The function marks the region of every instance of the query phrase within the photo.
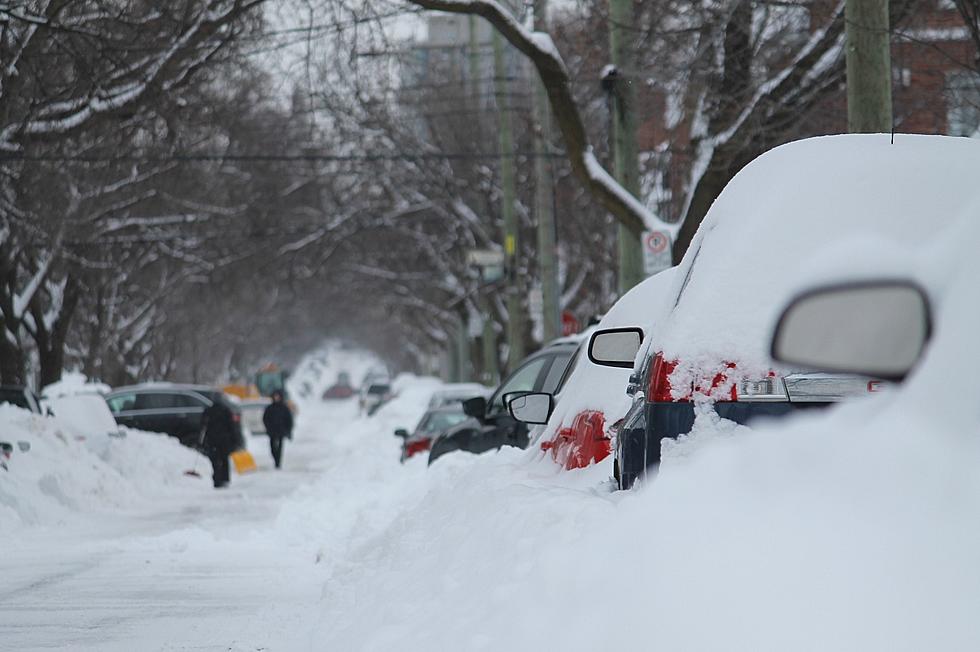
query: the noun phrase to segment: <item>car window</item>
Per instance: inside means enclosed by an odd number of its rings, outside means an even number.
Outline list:
[[[368,390],[368,394],[375,395],[382,395],[388,393],[389,389],[389,385],[372,385]]]
[[[542,372],[552,360],[553,355],[543,355],[527,362],[504,381],[495,393],[489,403],[488,414],[497,414],[503,412],[507,407],[503,405],[503,395],[510,392],[531,391],[535,389],[537,381]]]
[[[7,403],[26,409],[30,410],[31,408],[26,396],[22,390],[0,389],[0,403]]]
[[[151,393],[146,393],[138,394],[136,400],[136,409],[143,410],[162,409],[166,409],[178,407],[177,402],[178,395],[172,393],[155,392]]]
[[[206,405],[203,399],[190,394],[175,394],[174,399],[175,407],[200,408],[205,408]]]
[[[116,413],[123,411],[135,409],[136,395],[133,393],[127,393],[106,398],[111,412]]]
[[[569,350],[557,352],[554,357],[550,368],[540,388],[541,392],[555,393],[566,372],[573,352]]]
[[[425,433],[429,433],[438,432],[446,429],[463,421],[467,418],[465,414],[461,412],[433,412],[428,414],[419,426],[418,431]]]

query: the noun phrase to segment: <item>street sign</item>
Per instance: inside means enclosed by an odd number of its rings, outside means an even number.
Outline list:
[[[566,310],[561,313],[562,336],[569,336],[578,333],[581,328],[580,323],[572,313]]]
[[[672,266],[672,248],[670,234],[664,231],[644,231],[642,238],[644,265],[644,271],[648,277]]]
[[[497,249],[472,249],[467,252],[467,263],[474,266],[485,267],[496,267],[503,266],[504,262],[504,252]]]

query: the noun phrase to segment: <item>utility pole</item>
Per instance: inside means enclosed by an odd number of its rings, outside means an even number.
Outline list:
[[[889,25],[889,0],[846,0],[845,11],[846,33],[846,70],[848,121],[848,130],[853,133],[889,133],[893,126],[891,92],[890,36]]]
[[[478,308],[482,316],[481,346],[483,371],[480,380],[489,386],[495,386],[499,377],[499,366],[495,332],[489,298],[490,287],[485,284],[485,271],[481,266],[481,285],[477,293]],[[468,52],[469,74],[469,93],[477,104],[481,93],[480,82],[481,67],[480,62],[481,57],[478,30],[478,18],[471,14],[468,18],[469,37]]]
[[[609,11],[610,53],[613,70],[602,80],[611,94],[611,104],[613,127],[614,176],[629,193],[638,198],[640,194],[639,180],[638,150],[636,137],[635,92],[632,76],[634,67],[628,31],[634,20],[632,0],[610,0]],[[618,288],[620,296],[645,278],[641,236],[619,223],[618,230],[619,263]]]
[[[508,85],[506,81],[508,74],[504,57],[503,39],[498,30],[493,30],[494,83],[497,102],[502,195],[501,211],[503,220],[503,228],[506,278],[504,285],[508,315],[507,338],[509,349],[507,368],[512,370],[525,355],[523,306],[517,286],[518,273],[517,269],[519,246],[517,217],[514,208],[515,197],[514,154],[510,112],[507,100]]]
[[[551,162],[547,155],[552,138],[550,108],[545,90],[539,76],[535,75],[536,82],[533,103],[536,128],[534,133],[535,179],[534,213],[537,221],[537,244],[542,295],[542,317],[544,342],[549,341],[560,336],[560,302],[558,280],[553,184]],[[534,30],[547,33],[548,24],[547,11],[547,0],[534,0]]]

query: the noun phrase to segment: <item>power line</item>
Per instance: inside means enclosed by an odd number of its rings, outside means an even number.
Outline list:
[[[0,161],[23,161],[27,162],[92,163],[110,162],[131,163],[204,162],[361,162],[396,161],[461,160],[489,160],[507,158],[539,158],[560,159],[566,156],[562,153],[515,152],[511,154],[485,152],[356,154],[195,154],[147,155],[128,154],[112,155],[83,154],[75,155],[36,155],[2,152],[0,156]]]

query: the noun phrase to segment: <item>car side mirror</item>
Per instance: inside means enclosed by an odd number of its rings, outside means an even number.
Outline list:
[[[914,283],[902,280],[882,280],[823,286],[806,292],[795,298],[785,309],[777,322],[771,344],[771,355],[777,361],[823,371],[861,374],[887,380],[902,380],[919,360],[931,334],[931,311],[927,295]]]
[[[518,421],[529,424],[547,424],[554,408],[554,397],[548,393],[533,392],[535,393],[521,393],[510,400],[507,404],[512,417]]]
[[[406,429],[401,428],[394,430],[394,436],[402,438],[406,438],[410,435],[409,434]]]
[[[633,368],[635,359],[643,340],[644,334],[642,329],[634,327],[605,329],[594,332],[589,340],[588,355],[590,361],[601,366],[625,368]]]
[[[462,402],[463,412],[468,416],[476,418],[482,422],[486,414],[487,405],[486,398],[481,396],[468,399]]]
[[[31,449],[31,442],[27,441],[19,440],[17,443],[19,452],[29,452]]]

